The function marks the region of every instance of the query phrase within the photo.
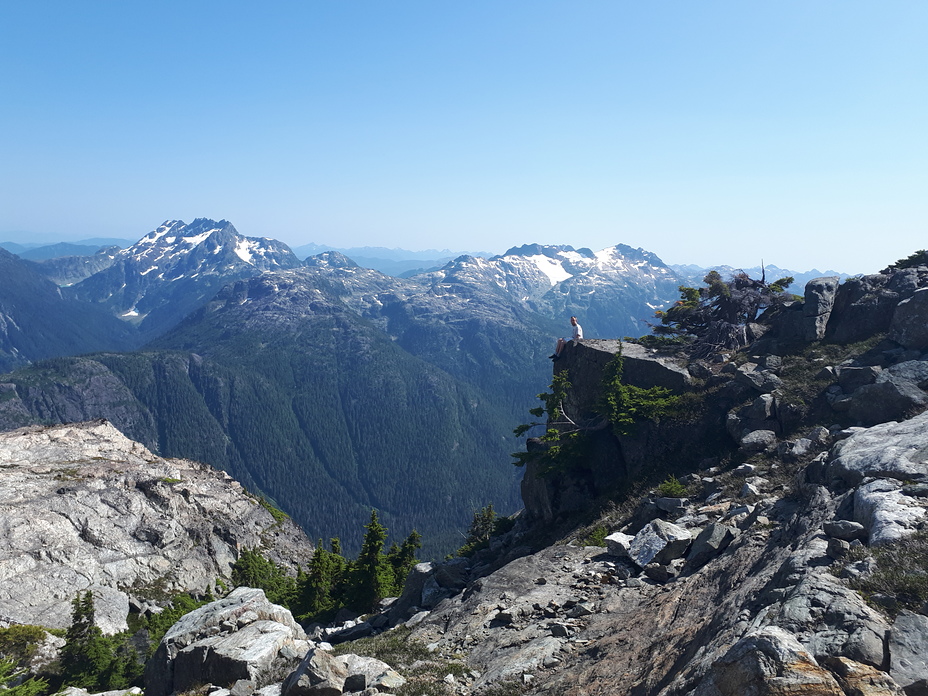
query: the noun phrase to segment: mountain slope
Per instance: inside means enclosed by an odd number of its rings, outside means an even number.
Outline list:
[[[397,537],[415,527],[424,535],[429,553],[444,553],[460,544],[457,530],[465,528],[474,509],[493,501],[500,509],[511,510],[516,503],[515,471],[507,462],[515,443],[511,437],[512,415],[493,391],[472,386],[411,354],[336,297],[310,269],[271,274],[236,282],[146,352],[58,360],[6,377],[5,398],[0,404],[0,421],[7,428],[38,420],[67,420],[106,417],[128,435],[168,456],[184,455],[223,467],[251,489],[265,492],[315,536],[342,536],[348,549],[357,549],[362,526],[374,506]]]
[[[69,296],[81,301],[100,304],[116,315],[137,326],[143,340],[148,340],[164,332],[210,298],[224,285],[233,280],[254,275],[267,270],[299,267],[301,263],[283,243],[267,238],[250,238],[240,235],[230,223],[199,218],[187,225],[181,221],[168,221],[129,248],[118,251],[112,265],[66,290]]]
[[[33,263],[33,268],[59,286],[72,285],[110,267],[115,261],[121,247],[111,246],[102,248],[92,254],[54,257]]]
[[[106,312],[62,296],[58,287],[35,271],[30,263],[21,260],[5,250],[0,249],[0,372],[5,372],[33,361],[63,355],[71,355],[104,349],[124,349],[130,346],[131,334],[127,327]]]

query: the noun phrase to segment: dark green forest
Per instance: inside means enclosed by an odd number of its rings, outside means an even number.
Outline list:
[[[511,432],[517,406],[526,404],[512,385],[524,378],[524,392],[531,394],[534,372],[472,385],[406,350],[375,327],[334,303],[317,303],[295,321],[289,316],[284,326],[259,325],[233,310],[210,308],[146,350],[134,353],[108,353],[43,361],[4,378],[13,387],[0,396],[0,422],[7,428],[34,422],[62,422],[106,417],[127,435],[162,455],[200,460],[226,470],[256,494],[263,495],[294,518],[312,538],[342,537],[346,553],[357,553],[361,541],[356,532],[374,507],[400,539],[416,528],[423,535],[423,557],[439,557],[459,546],[473,511],[491,502],[504,514],[518,508],[517,473],[509,464],[509,453],[518,446]],[[473,360],[475,372],[499,369]],[[487,350],[488,359],[501,359]],[[525,350],[524,336],[517,349]]]

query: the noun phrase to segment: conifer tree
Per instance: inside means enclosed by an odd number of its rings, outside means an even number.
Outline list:
[[[394,543],[387,555],[387,559],[393,571],[393,585],[391,594],[397,595],[402,592],[406,578],[417,562],[416,555],[417,550],[421,548],[421,535],[414,529],[399,547]]]
[[[95,609],[92,591],[87,591],[82,596],[79,592],[72,602],[72,622],[66,634],[66,644],[62,650],[61,659],[63,683],[95,691],[115,690],[128,687],[140,674],[141,669],[136,652],[126,645],[126,634],[106,638],[95,622]]]
[[[301,619],[322,620],[329,619],[336,610],[344,604],[345,578],[348,563],[341,554],[340,540],[336,537],[330,540],[331,552],[325,549],[320,538],[307,571],[301,578],[302,584],[300,589],[298,611]]]
[[[366,612],[371,611],[379,600],[389,595],[394,585],[394,572],[383,551],[388,529],[379,522],[376,510],[372,510],[370,521],[365,527],[366,532],[359,555],[353,565],[351,575],[351,606],[359,611]]]
[[[32,677],[24,681],[19,681],[27,674],[26,670],[18,669],[16,664],[13,660],[5,659],[0,659],[0,692],[5,696],[35,696],[46,692],[48,684],[45,680]]]

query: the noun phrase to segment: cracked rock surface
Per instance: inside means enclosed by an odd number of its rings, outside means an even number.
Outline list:
[[[107,634],[125,630],[130,598],[140,604],[180,591],[205,592],[219,578],[229,578],[230,568],[243,548],[259,548],[280,563],[308,562],[313,547],[303,533],[286,518],[281,523],[225,473],[194,461],[158,458],[139,443],[131,441],[106,421],[47,427],[35,426],[0,434],[0,623],[27,623],[65,629],[70,623],[71,601],[78,592],[93,591],[97,623]]]

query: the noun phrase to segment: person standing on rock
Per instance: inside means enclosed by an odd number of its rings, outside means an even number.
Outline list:
[[[582,328],[575,316],[570,316],[570,322],[572,326],[572,339],[575,345],[583,336]],[[561,357],[561,353],[567,342],[564,338],[558,338],[555,351],[549,358],[555,361]]]

